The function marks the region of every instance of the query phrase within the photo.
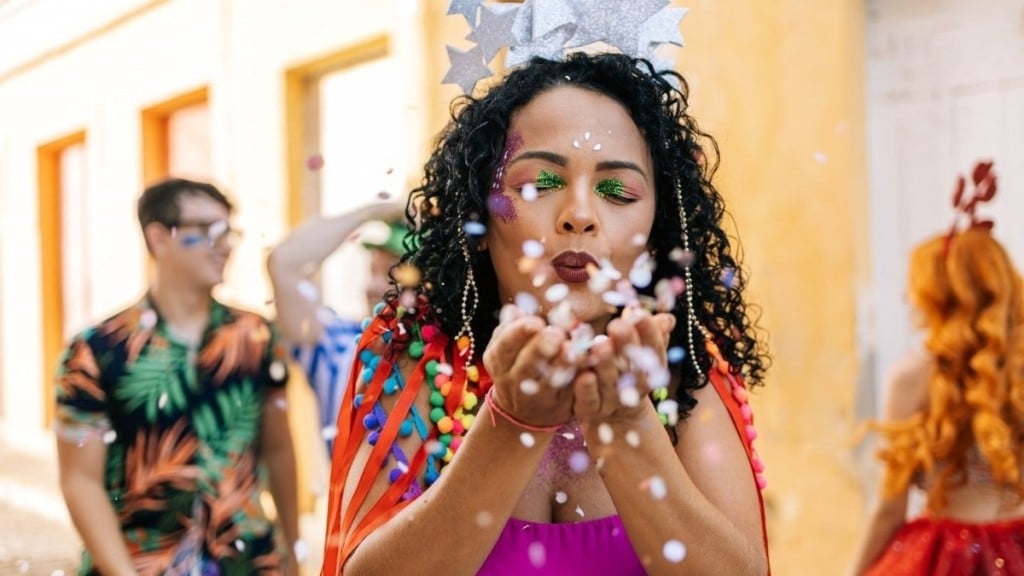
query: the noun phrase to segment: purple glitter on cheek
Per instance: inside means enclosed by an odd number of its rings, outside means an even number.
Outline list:
[[[510,223],[516,221],[518,216],[514,199],[505,192],[505,177],[508,164],[513,155],[522,147],[523,139],[520,134],[513,132],[508,135],[505,148],[493,178],[490,192],[487,199],[487,204],[489,213],[504,223]]]

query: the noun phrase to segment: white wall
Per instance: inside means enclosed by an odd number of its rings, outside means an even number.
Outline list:
[[[213,174],[239,206],[239,225],[248,232],[234,258],[221,296],[237,304],[265,311],[269,293],[263,266],[265,250],[282,236],[286,227],[284,71],[370,37],[390,34],[395,55],[401,60],[409,94],[422,84],[418,16],[399,16],[395,0],[262,0],[258,2],[234,0],[107,0],[99,3],[70,0],[22,0],[0,6],[0,348],[0,357],[10,360],[0,365],[0,387],[5,411],[0,431],[7,438],[43,431],[44,397],[41,320],[39,224],[37,210],[36,149],[45,143],[83,129],[87,131],[88,197],[80,214],[93,258],[92,309],[104,315],[130,303],[144,291],[144,253],[134,216],[134,202],[142,188],[140,112],[144,108],[205,85],[210,87]],[[416,116],[404,147],[408,163],[414,164],[423,138],[422,121]]]
[[[979,209],[979,214],[995,216],[995,235],[1006,245],[1019,267],[1024,265],[1024,229],[1018,223],[1024,211],[1024,51],[1024,5],[1018,0],[979,0],[971,3],[952,0],[869,0],[868,5],[868,146],[871,198],[871,235],[874,284],[874,341],[878,359],[875,379],[880,385],[884,373],[916,343],[903,295],[910,249],[917,243],[947,230],[952,221],[951,197],[957,174],[968,174],[977,159],[994,158],[1000,189],[994,202]]]

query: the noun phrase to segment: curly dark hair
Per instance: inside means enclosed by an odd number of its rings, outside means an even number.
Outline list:
[[[433,315],[446,333],[454,337],[462,328],[461,307],[468,270],[462,247],[465,241],[479,294],[476,310],[470,310],[477,355],[484,350],[497,324],[500,307],[496,276],[490,258],[478,251],[478,236],[467,234],[464,226],[473,219],[487,225],[489,217],[486,199],[505,144],[512,114],[545,91],[560,86],[580,87],[612,98],[626,109],[645,139],[653,160],[658,207],[648,243],[657,261],[651,288],[661,279],[683,276],[679,259],[671,256],[673,250],[682,247],[681,224],[675,191],[680,186],[693,258],[691,266],[691,285],[698,321],[709,331],[734,373],[743,375],[749,385],[762,384],[768,361],[765,344],[742,296],[747,280],[734,259],[728,236],[720,224],[725,213],[723,199],[710,181],[718,165],[718,144],[687,113],[688,88],[682,76],[672,71],[656,72],[650,62],[619,54],[588,55],[576,52],[560,62],[536,58],[510,74],[481,98],[461,97],[452,104],[452,120],[440,136],[436,147],[425,167],[424,181],[410,195],[406,216],[415,230],[406,241],[407,249],[418,244],[419,250],[408,250],[401,262],[414,264],[422,273],[419,291],[430,301]],[[683,418],[695,407],[694,391],[705,385],[690,360],[673,365],[683,378],[675,396]],[[669,345],[688,348],[686,299],[679,298],[673,311],[678,319]],[[691,352],[706,373],[712,360],[703,346]]]

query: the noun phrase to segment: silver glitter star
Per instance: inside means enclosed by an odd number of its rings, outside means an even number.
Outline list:
[[[661,44],[670,43],[681,47],[685,45],[680,30],[680,21],[689,12],[688,8],[667,8],[658,12],[646,21],[641,28],[639,36],[639,50],[645,50],[650,44]]]
[[[533,40],[544,38],[552,31],[565,25],[574,24],[578,19],[582,8],[575,0],[543,0],[535,3],[532,16],[533,22]]]
[[[464,94],[471,94],[476,84],[480,79],[485,78],[493,74],[490,68],[484,64],[482,51],[478,46],[466,51],[460,51],[450,45],[446,45],[451,65],[441,84],[458,84],[462,89]]]
[[[475,30],[467,36],[467,40],[476,42],[482,50],[484,62],[490,62],[498,51],[503,47],[515,44],[516,38],[513,33],[512,27],[520,7],[513,5],[498,4],[494,5],[482,5],[479,23]]]
[[[511,30],[515,41],[510,47],[527,45],[533,41],[533,6],[531,1],[527,0],[520,7],[513,22]]]
[[[565,42],[572,34],[572,26],[566,26],[554,30],[544,37],[528,44],[511,47],[506,57],[505,66],[510,68],[521,64],[536,56],[552,60],[558,60],[562,58]]]
[[[585,8],[578,13],[580,18],[576,32],[569,41],[567,47],[572,48],[584,46],[595,42],[602,41],[629,55],[635,55],[639,44],[639,38],[642,24],[667,5],[670,0],[633,0],[624,8],[622,0],[588,0]]]
[[[447,15],[462,14],[469,24],[471,28],[475,28],[477,21],[477,10],[480,6],[483,0],[451,0],[447,13]]]

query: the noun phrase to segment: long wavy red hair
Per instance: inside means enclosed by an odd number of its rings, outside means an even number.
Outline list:
[[[928,388],[928,403],[923,411],[906,420],[878,426],[886,441],[879,455],[885,466],[885,492],[891,495],[903,491],[916,473],[937,473],[929,489],[929,509],[943,506],[947,488],[964,482],[969,450],[975,445],[990,468],[994,480],[1024,496],[1020,457],[1024,428],[1024,307],[1021,278],[1003,247],[985,228],[970,228],[951,237],[939,236],[916,247],[910,259],[909,294],[911,305],[919,312],[925,334],[925,348],[934,360]]]

